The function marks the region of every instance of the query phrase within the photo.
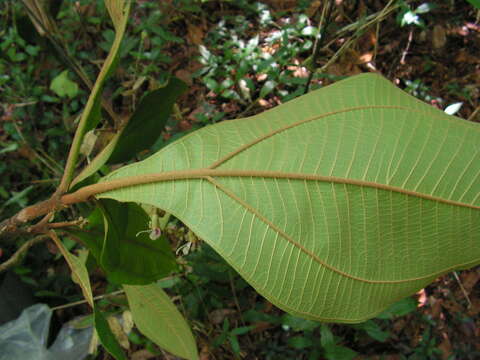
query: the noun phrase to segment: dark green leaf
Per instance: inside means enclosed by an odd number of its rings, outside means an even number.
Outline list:
[[[96,207],[87,218],[88,222],[85,226],[81,229],[68,230],[68,233],[81,240],[81,241],[88,249],[98,262],[100,261],[101,251],[103,246],[104,232],[103,217],[100,209]]]
[[[107,321],[100,310],[96,306],[94,309],[94,320],[95,328],[99,337],[100,341],[107,351],[117,360],[127,360],[127,359],[116,338],[114,334],[113,334]]]
[[[288,341],[289,346],[290,346],[296,349],[303,349],[309,347],[310,347],[314,344],[312,342],[309,338],[302,336],[295,336],[297,337],[290,338]]]
[[[236,328],[231,331],[230,330],[230,334],[235,335],[242,335],[247,333],[255,328],[254,326],[243,326],[245,327],[240,327]]]
[[[353,328],[363,330],[372,338],[380,342],[384,342],[388,339],[390,335],[389,333],[384,331],[380,328],[378,324],[371,320],[366,321],[366,322],[358,324],[352,326]]]
[[[480,0],[467,0],[469,3],[477,9],[480,9]]]
[[[141,207],[133,203],[126,203],[122,204],[111,200],[101,200],[101,206],[105,221],[105,237],[100,260],[100,265],[107,271],[107,275],[110,281],[122,284],[147,284],[166,276],[176,267],[175,258],[164,236],[156,240],[151,240],[147,232],[138,233],[149,228],[149,218]]]
[[[240,352],[240,345],[236,336],[229,336],[229,341],[231,345],[233,353],[238,355]]]
[[[146,95],[139,104],[124,130],[108,162],[113,163],[125,162],[133,158],[139,152],[145,149],[149,149],[156,141],[159,137],[172,110],[173,105],[177,99],[186,89],[186,84],[177,78],[171,78],[167,86],[153,91]]]

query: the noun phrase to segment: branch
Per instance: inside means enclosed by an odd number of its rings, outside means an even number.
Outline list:
[[[45,235],[41,235],[29,240],[22,245],[9,259],[4,262],[0,264],[0,273],[6,271],[6,270],[20,262],[23,257],[30,248],[31,247],[36,244],[42,242],[47,239],[49,237]]]

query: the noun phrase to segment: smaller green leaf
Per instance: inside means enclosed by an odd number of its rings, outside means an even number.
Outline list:
[[[229,336],[229,333],[224,331],[217,337],[213,340],[212,345],[215,348],[220,346],[225,343],[225,342]]]
[[[331,345],[335,345],[335,342],[334,337],[332,333],[327,324],[321,324],[320,334],[321,336],[321,343],[322,347],[326,348],[326,347]]]
[[[223,91],[222,90],[221,96],[228,99],[241,101],[241,98],[237,92],[231,89],[227,89]]]
[[[337,345],[330,345],[324,348],[325,352],[324,354],[327,360],[350,360],[357,356],[357,353],[349,348]]]
[[[396,316],[403,316],[416,310],[417,306],[417,301],[411,297],[407,297],[393,304],[383,312],[377,316],[377,318],[384,319],[390,319]]]
[[[121,203],[111,200],[102,200],[100,203],[105,223],[105,236],[99,263],[106,270],[108,279],[114,283],[123,284],[148,284],[167,275],[176,268],[175,258],[164,235],[156,240],[151,240],[148,234],[149,218],[143,209],[135,203]]]
[[[238,355],[240,352],[240,345],[236,336],[232,335],[230,336],[229,337],[229,341],[231,345],[233,353]]]
[[[234,330],[230,331],[230,334],[235,335],[242,335],[247,333],[255,328],[254,326],[242,326],[244,327],[240,327],[233,329]]]
[[[133,319],[138,330],[159,346],[165,349],[175,355],[190,360],[194,360],[198,359],[197,349],[193,335],[186,321],[171,301],[166,293],[156,284],[149,284],[151,285],[139,286],[124,285],[124,289],[129,303]]]
[[[95,328],[99,337],[100,341],[107,351],[117,360],[128,360],[124,353],[119,344],[115,336],[111,330],[107,320],[96,306],[94,309],[94,320]]]
[[[171,113],[173,106],[177,99],[187,88],[186,84],[173,76],[165,87],[157,89],[149,93],[143,98],[125,127],[108,161],[110,163],[115,163],[124,162],[130,160],[139,152],[143,150],[148,149],[157,141]]]
[[[70,268],[72,272],[72,277],[73,281],[79,285],[85,298],[92,308],[94,307],[93,297],[90,283],[88,271],[85,265],[86,260],[88,256],[88,251],[83,251],[78,258],[71,254],[56,235],[51,237],[53,239]]]
[[[229,86],[224,86],[224,84],[219,85],[217,81],[210,77],[204,77],[203,80],[204,84],[206,85],[208,89],[214,92],[216,92],[220,90],[220,88],[223,89],[227,88],[232,85],[230,83]],[[229,84],[228,83],[227,80],[225,85]]]
[[[288,341],[288,345],[296,349],[303,349],[309,347],[310,347],[314,344],[313,343],[309,338],[302,336],[295,336],[297,337],[290,338]]]
[[[275,81],[271,80],[267,80],[263,86],[260,91],[260,98],[264,98],[267,95],[272,92],[272,91],[275,87],[277,85]]]
[[[55,92],[58,96],[63,97],[67,97],[71,98],[75,97],[78,93],[78,86],[76,83],[69,79],[68,74],[68,70],[65,70],[53,79],[50,85],[50,89]]]
[[[321,323],[311,320],[300,318],[290,314],[286,314],[282,316],[282,324],[290,327],[295,331],[309,331],[313,330],[321,325]]]

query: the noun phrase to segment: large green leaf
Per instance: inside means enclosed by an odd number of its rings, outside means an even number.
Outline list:
[[[174,214],[217,251],[263,295],[278,306],[296,315],[318,320],[342,322],[359,322],[374,316],[396,301],[423,287],[439,276],[455,269],[466,268],[480,262],[479,236],[480,232],[480,134],[478,125],[446,114],[408,95],[378,75],[364,73],[306,95],[259,115],[244,119],[224,122],[198,130],[168,146],[146,160],[122,168],[103,179],[104,192],[100,197],[151,204]]]
[[[199,359],[194,338],[188,325],[183,317],[167,295],[157,283],[144,286],[138,286],[124,285],[124,289],[128,299],[133,319],[138,329],[145,335],[161,347],[180,357],[191,360]]]

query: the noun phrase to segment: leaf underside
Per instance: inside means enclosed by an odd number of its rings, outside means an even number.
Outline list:
[[[480,155],[478,147],[480,136],[478,125],[446,114],[408,95],[377,74],[362,74],[313,92],[259,115],[202,128],[166,147],[146,160],[122,168],[105,177],[102,181],[151,175],[148,182],[103,193],[99,197],[150,204],[174,214],[217,251],[260,293],[282,309],[303,317],[317,320],[340,322],[359,322],[374,316],[396,301],[415,292],[446,272],[480,263],[479,233],[480,227]]]

